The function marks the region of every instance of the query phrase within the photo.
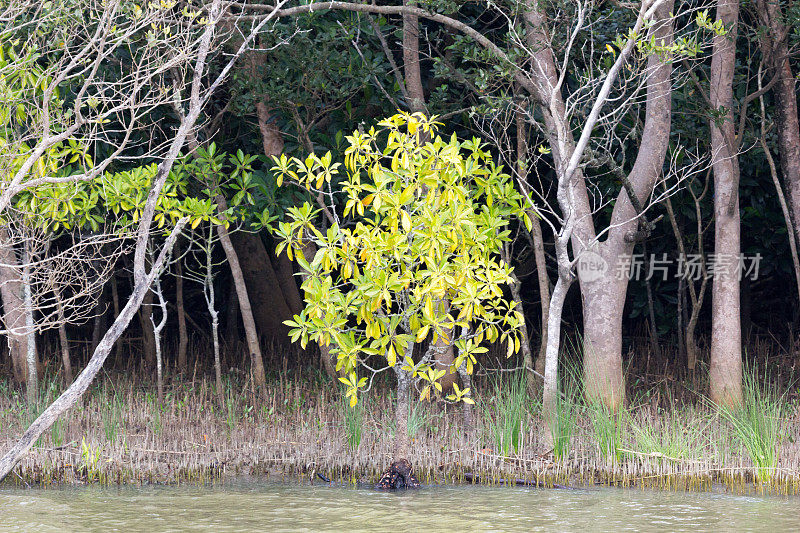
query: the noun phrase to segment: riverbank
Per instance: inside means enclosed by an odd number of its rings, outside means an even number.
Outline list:
[[[13,485],[42,485],[78,483],[201,483],[250,476],[278,479],[313,479],[317,471],[337,482],[375,482],[390,461],[394,424],[391,394],[379,382],[353,410],[341,399],[341,391],[323,376],[296,376],[271,382],[263,392],[254,391],[250,384],[227,380],[221,402],[211,382],[199,378],[173,381],[160,405],[152,385],[117,376],[106,377],[92,387],[79,406],[69,411],[36,445],[5,483]],[[703,400],[677,402],[655,390],[632,398],[627,409],[616,414],[581,401],[577,392],[563,399],[557,429],[554,434],[542,418],[539,406],[528,398],[518,380],[509,376],[501,383],[484,382],[476,385],[473,429],[466,427],[461,406],[414,402],[408,426],[414,444],[410,459],[420,481],[426,484],[464,483],[466,474],[475,474],[488,485],[517,479],[540,484],[642,486],[673,490],[709,490],[715,485],[736,493],[759,492],[800,495],[800,419],[795,401],[774,393],[760,408],[764,416],[747,421],[724,415]],[[35,414],[26,410],[23,393],[0,381],[0,451],[7,450]],[[53,381],[44,389],[42,405],[57,395],[62,386]],[[767,456],[771,445],[775,454],[773,462]]]

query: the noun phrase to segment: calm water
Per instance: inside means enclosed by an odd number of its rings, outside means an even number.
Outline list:
[[[692,494],[613,489],[551,490],[470,486],[429,488],[401,493],[383,493],[365,489],[261,483],[198,488],[184,487],[109,488],[87,487],[52,490],[22,490],[0,489],[0,531],[123,531],[127,532],[198,531],[387,531],[487,531],[614,531],[800,531],[800,497],[747,497],[724,494]]]

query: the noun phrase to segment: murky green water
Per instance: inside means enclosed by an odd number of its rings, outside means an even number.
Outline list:
[[[470,486],[432,487],[400,493],[383,493],[366,489],[288,484],[258,483],[207,487],[168,487],[118,488],[83,487],[47,490],[0,489],[0,531],[123,531],[127,532],[204,531],[429,531],[600,531],[800,531],[800,497],[749,497],[724,494],[694,494],[615,489],[551,490]]]

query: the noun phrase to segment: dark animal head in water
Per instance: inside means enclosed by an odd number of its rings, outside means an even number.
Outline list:
[[[407,478],[412,472],[412,468],[410,463],[406,458],[402,458],[392,464],[391,467],[395,470],[404,478]]]
[[[417,488],[421,485],[414,476],[410,462],[407,459],[403,458],[393,462],[389,469],[386,471],[377,485],[377,488],[384,489],[394,489]]]

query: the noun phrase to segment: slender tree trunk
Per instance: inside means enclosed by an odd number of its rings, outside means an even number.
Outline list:
[[[400,363],[394,366],[397,379],[397,399],[395,407],[395,415],[396,429],[393,453],[393,462],[403,458],[408,458],[411,448],[410,438],[408,430],[408,420],[410,408],[411,376],[408,372],[402,369]],[[412,350],[412,346],[409,346],[408,350]]]
[[[792,222],[789,208],[778,175],[777,169],[766,138],[767,133],[766,122],[766,113],[763,96],[759,97],[761,113],[761,131],[760,142],[769,166],[770,172],[778,201],[782,211],[787,228],[788,241],[794,269],[796,286],[798,293],[798,302],[800,302],[800,256],[798,256],[797,240],[794,232],[792,228]],[[761,84],[759,79],[759,89]]]
[[[157,391],[159,407],[163,404],[164,397],[163,376],[163,358],[162,351],[161,334],[167,322],[167,306],[163,294],[160,278],[156,278],[153,291],[156,295],[158,299],[158,306],[161,312],[161,319],[157,324],[154,317],[154,307],[150,314],[150,318],[153,328],[155,344],[157,377]]]
[[[800,122],[798,115],[796,80],[791,68],[790,55],[787,41],[789,30],[779,2],[775,0],[757,0],[757,8],[760,20],[768,30],[760,34],[762,42],[762,49],[767,57],[773,73],[777,73],[780,77],[774,88],[777,115],[776,119],[781,168],[788,194],[796,239],[800,241]]]
[[[238,300],[236,292],[235,280],[231,276],[228,292],[228,299],[226,305],[226,331],[225,336],[227,343],[232,347],[237,345],[239,341],[239,316],[238,312],[239,308]]]
[[[403,22],[403,59],[404,65],[405,85],[409,99],[408,104],[411,111],[427,114],[424,90],[421,77],[419,47],[419,18],[415,15],[405,13],[402,18]],[[403,5],[409,5],[409,0],[403,0]]]
[[[660,343],[656,321],[654,306],[654,302],[651,279],[646,279],[646,292],[648,304],[649,323],[649,327],[651,347],[651,354],[659,361],[661,356],[660,351]],[[651,259],[648,254],[646,243],[642,242],[643,253],[648,271],[650,270],[650,261]]]
[[[69,348],[69,344],[66,329],[66,321],[64,315],[63,308],[59,299],[57,297],[58,319],[59,323],[58,327],[59,339],[62,357],[62,362],[64,373],[64,381],[66,385],[70,384],[73,379],[73,371],[71,363]]]
[[[472,404],[465,402],[461,402],[462,415],[465,429],[469,436],[473,436],[475,432],[475,425],[473,408]],[[458,370],[459,376],[463,385],[464,390],[472,388],[471,376],[467,371],[466,364],[462,363]]]
[[[28,407],[32,406],[36,404],[38,395],[38,360],[36,346],[36,332],[34,318],[33,297],[31,283],[31,262],[32,258],[30,253],[29,244],[27,238],[23,245],[22,272],[22,280],[24,300],[25,325],[27,346],[26,353],[27,373],[26,388]]]
[[[215,310],[211,313],[212,323],[212,333],[214,356],[215,380],[218,403],[220,407],[224,405],[222,375],[220,351],[219,332],[219,313]],[[213,282],[210,287],[213,294]],[[213,300],[211,305],[213,306]]]
[[[533,245],[539,291],[541,311],[541,333],[538,353],[535,362],[531,363],[532,357],[527,327],[523,330],[525,335],[523,349],[523,358],[527,371],[527,390],[533,395],[538,395],[545,369],[545,363],[547,344],[547,332],[549,317],[550,295],[550,281],[548,276],[541,225],[538,214],[530,207],[527,212],[532,224],[531,234]],[[527,182],[527,154],[528,150],[527,141],[527,134],[522,113],[518,111],[515,116],[517,137],[516,156],[516,169],[522,184]],[[519,306],[524,316],[524,310],[520,285],[514,276],[515,283],[511,286],[512,296]]]
[[[544,381],[543,390],[543,411],[548,420],[557,415],[558,393],[558,362],[560,347],[561,318],[564,304],[572,279],[571,273],[564,271],[564,275],[560,275],[555,285],[550,301],[551,312],[549,316],[547,344],[546,348]]]
[[[237,254],[231,241],[230,235],[224,225],[220,224],[215,227],[228,261],[234,281],[243,323],[245,330],[251,361],[251,369],[255,385],[261,388],[265,387],[265,373],[261,351],[252,309],[244,278]],[[227,210],[227,203],[221,195],[216,198],[221,213]]]
[[[419,40],[419,18],[415,15],[405,13],[403,17],[403,31],[402,36],[404,76],[409,108],[414,113],[428,114],[422,80],[420,65]],[[438,370],[445,370],[445,375],[438,380],[444,392],[451,389],[458,376],[456,372],[451,372],[455,356],[453,345],[453,331],[449,329],[443,329],[446,338],[439,336],[432,342],[429,350],[433,357],[434,367]],[[434,304],[444,306],[445,309],[449,309],[449,300],[435,301]],[[425,143],[429,140],[423,132],[420,138],[420,143]],[[403,5],[414,3],[404,0]]]
[[[739,267],[740,247],[740,218],[738,192],[739,170],[732,111],[733,105],[733,80],[735,64],[737,25],[739,9],[739,0],[718,0],[716,7],[716,19],[723,23],[728,32],[724,35],[714,35],[709,96],[713,110],[725,110],[724,115],[711,122],[711,146],[714,177],[715,257],[712,291],[712,328],[709,379],[711,400],[722,406],[735,406],[740,404],[742,399],[742,369]]]
[[[541,224],[538,216],[531,212],[529,215],[532,221],[532,230],[531,234],[533,239],[534,253],[541,306],[541,336],[538,354],[535,363],[534,369],[540,376],[544,376],[545,368],[546,353],[548,341],[548,328],[550,309],[550,280],[547,272],[547,268]]]
[[[521,290],[521,283],[515,274],[512,273],[512,281],[510,287],[512,298],[523,317],[523,323],[521,326],[521,337],[520,349],[522,353],[523,360],[523,364],[525,368],[526,384],[526,388],[531,395],[536,394],[536,390],[541,380],[536,375],[528,331],[527,323],[524,319],[525,315],[525,307],[522,299]],[[459,368],[459,376],[463,378],[461,368]],[[462,383],[466,384],[462,378]]]
[[[104,289],[100,293],[95,310],[95,315],[93,319],[93,323],[91,343],[91,347],[90,351],[94,352],[99,341],[102,336],[103,324],[105,312],[106,311],[104,297]]]
[[[10,331],[7,337],[13,372],[15,380],[20,383],[25,383],[27,378],[26,366],[27,348],[27,339],[24,333],[25,314],[22,293],[21,273],[19,267],[19,262],[7,227],[0,226],[0,292],[3,302],[3,327]]]
[[[182,258],[182,254],[180,242],[176,244],[177,249],[176,254],[177,259],[176,264],[176,301],[179,341],[177,357],[177,366],[180,373],[186,372],[187,368],[187,360],[188,338],[186,322],[184,298]]]
[[[694,382],[696,375],[696,369],[699,352],[695,334],[697,322],[703,305],[708,284],[708,278],[704,259],[702,259],[701,283],[699,290],[695,288],[693,279],[686,277],[680,280],[685,283],[689,293],[692,308],[691,313],[686,323],[684,339],[688,373]],[[695,206],[695,213],[697,228],[697,250],[701,257],[704,249],[704,235],[701,205],[701,201],[708,190],[708,177],[702,195],[698,198],[691,189],[691,183],[688,188],[693,198]],[[682,233],[678,225],[671,199],[667,196],[665,203],[668,216],[678,248],[680,256],[685,259],[688,257]],[[679,294],[682,308],[685,301],[685,289],[683,294]],[[684,307],[682,313],[686,312]]]
[[[148,368],[152,368],[156,365],[155,342],[154,334],[150,317],[152,311],[153,298],[154,296],[149,288],[144,297],[139,313],[139,319],[142,331],[143,339],[142,346],[144,363]]]
[[[120,315],[120,303],[117,278],[114,272],[111,276],[111,285],[114,315],[114,321]],[[120,359],[122,355],[122,342],[121,337],[115,341],[114,350],[114,354],[115,358]]]

